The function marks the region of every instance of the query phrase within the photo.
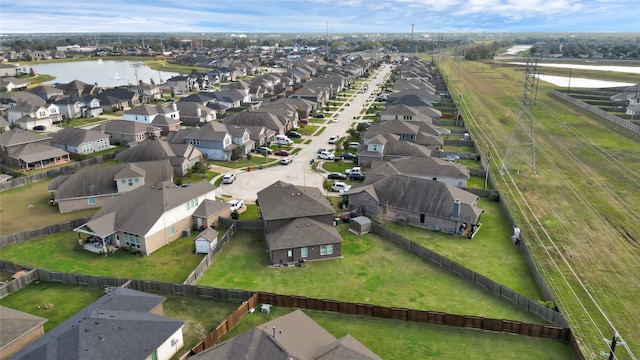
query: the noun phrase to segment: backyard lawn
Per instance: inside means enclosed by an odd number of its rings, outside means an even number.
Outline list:
[[[50,180],[43,180],[35,183],[28,184],[23,186],[4,191],[0,195],[0,234],[5,235],[59,223],[90,216],[96,213],[98,209],[86,210],[78,211],[70,213],[60,214],[57,206],[50,206],[48,202],[51,198],[48,188]],[[33,205],[30,209],[29,204]]]
[[[198,285],[270,292],[365,303],[388,306],[430,310],[452,313],[518,320],[526,322],[541,323],[541,319],[474,287],[455,276],[372,234],[357,236],[349,231],[345,223],[337,227],[345,241],[342,248],[344,258],[307,262],[303,268],[270,268],[265,250],[266,246],[260,232],[239,231],[198,283]]]
[[[9,246],[3,247],[0,252],[0,258],[22,265],[30,266],[48,270],[79,274],[100,275],[124,278],[152,280],[167,282],[182,283],[195,268],[203,258],[203,254],[196,254],[193,240],[195,236],[180,238],[154,252],[149,256],[136,256],[121,249],[106,258],[99,255],[77,247],[78,234],[72,231],[66,231],[38,239]]]
[[[560,341],[507,334],[421,323],[357,316],[350,316],[327,312],[321,312],[304,310],[304,312],[336,338],[341,338],[348,333],[383,359],[424,359],[428,358],[449,359],[538,359],[573,359],[573,355],[568,345]],[[247,331],[259,325],[295,310],[288,308],[273,307],[270,314],[256,313],[246,315],[234,329],[224,337],[223,341]]]

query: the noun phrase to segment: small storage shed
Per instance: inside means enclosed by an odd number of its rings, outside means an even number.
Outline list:
[[[217,244],[218,240],[218,233],[215,229],[211,228],[206,228],[196,237],[195,242],[196,253],[209,253],[213,249],[214,249]]]
[[[350,224],[349,230],[354,233],[359,235],[361,234],[368,233],[372,231],[372,221],[368,218],[364,216],[357,216],[359,217],[352,218]]]

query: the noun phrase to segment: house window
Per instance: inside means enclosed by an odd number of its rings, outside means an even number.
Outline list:
[[[329,255],[333,254],[333,245],[324,245],[320,246],[320,255]]]
[[[92,197],[88,198],[88,204],[91,205],[95,205],[96,203],[96,201],[95,197]]]
[[[121,182],[121,184],[126,184],[126,179],[122,179]]]
[[[189,210],[197,206],[198,206],[198,197],[187,202],[186,205],[187,210]]]
[[[287,256],[289,257],[293,257],[293,250],[288,250],[287,252]]]
[[[170,236],[174,235],[175,231],[175,229],[173,225],[170,226],[168,231]]]
[[[133,186],[133,179],[128,179],[128,186]]]
[[[139,183],[139,178],[135,178],[134,181],[135,183]]]
[[[301,247],[301,257],[304,258],[308,257],[308,249],[307,247],[303,247],[302,249]]]
[[[420,214],[420,223],[425,223],[425,214]]]

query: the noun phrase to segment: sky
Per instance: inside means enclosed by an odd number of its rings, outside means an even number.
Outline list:
[[[65,0],[57,2],[49,0],[0,0],[0,34],[17,33],[78,33],[151,32],[230,33],[309,33],[343,33],[410,33],[414,23],[414,33],[429,32],[557,32],[568,33],[591,32],[640,32],[637,0],[279,0],[222,0],[192,1],[140,0],[136,1],[116,0],[95,1],[79,0]]]

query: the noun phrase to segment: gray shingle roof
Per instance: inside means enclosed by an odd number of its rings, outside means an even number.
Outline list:
[[[0,327],[0,348],[6,347],[26,334],[45,323],[47,319],[10,308],[4,306],[0,306],[0,322],[3,324]]]
[[[120,120],[114,120],[106,122],[100,125],[101,130],[105,132],[114,133],[131,134],[131,135],[149,132],[158,132],[162,129],[156,126],[139,123],[134,121]]]
[[[207,218],[229,208],[229,204],[224,201],[217,201],[208,199],[203,201],[192,215],[193,217]]]
[[[326,244],[331,244],[342,243],[343,240],[334,226],[316,221],[306,217],[295,219],[287,224],[266,235],[266,240],[268,244],[269,250],[289,249],[301,247],[307,247]]]
[[[91,142],[101,139],[109,138],[109,135],[96,131],[77,128],[68,127],[61,130],[53,134],[51,141],[53,143],[66,145],[71,146],[78,146],[84,143]]]
[[[318,188],[301,186],[290,184],[281,181],[278,181],[257,193],[258,198],[262,214],[264,220],[289,219],[312,216],[331,214],[335,213],[329,202]]]
[[[35,142],[41,142],[44,140],[50,140],[51,138],[47,136],[43,136],[31,131],[19,129],[11,129],[11,130],[4,132],[0,134],[0,145],[8,147],[13,146],[25,144]]]
[[[114,288],[107,294],[73,316],[15,355],[12,359],[21,360],[51,360],[84,359],[89,360],[118,359],[144,359],[150,357],[153,352],[173,334],[184,326],[184,322],[149,313],[155,307],[164,301],[162,297],[122,288]]]

